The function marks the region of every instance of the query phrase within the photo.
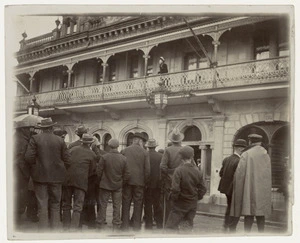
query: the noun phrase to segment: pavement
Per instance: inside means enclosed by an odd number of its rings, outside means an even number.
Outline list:
[[[220,214],[216,214],[198,211],[194,220],[194,226],[192,231],[186,231],[180,230],[179,232],[169,231],[158,229],[154,226],[152,230],[146,230],[143,223],[141,231],[114,231],[112,225],[112,204],[109,202],[107,212],[107,224],[105,228],[101,230],[97,229],[90,229],[84,225],[81,231],[72,233],[58,232],[60,233],[51,232],[51,239],[54,237],[58,239],[68,239],[85,238],[89,239],[102,238],[165,238],[173,237],[171,238],[184,237],[202,237],[206,236],[211,237],[244,236],[245,234],[243,228],[243,220],[242,216],[238,224],[236,233],[234,235],[224,232],[222,228],[224,216]],[[24,214],[20,223],[20,227],[14,235],[14,239],[49,239],[49,234],[36,234],[38,231],[37,224],[28,220]],[[255,222],[254,222],[251,233],[246,235],[260,236],[263,235],[270,235],[274,236],[283,235],[288,235],[292,232],[288,231],[286,225],[282,224],[271,223],[267,220],[264,233],[258,233]]]

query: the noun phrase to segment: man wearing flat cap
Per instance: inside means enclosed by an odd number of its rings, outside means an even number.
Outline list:
[[[34,185],[35,192],[38,203],[38,208],[39,222],[38,224],[39,230],[43,231],[48,228],[48,201],[50,204],[50,216],[51,214],[50,227],[53,229],[58,229],[60,222],[60,205],[62,190],[62,185],[66,177],[66,168],[69,164],[70,155],[67,149],[65,142],[59,137],[53,134],[53,127],[56,123],[53,122],[51,118],[45,118],[41,120],[39,127],[42,131],[42,133],[33,136],[30,141],[26,151],[25,158],[26,162],[31,166],[31,174]]]
[[[179,152],[181,148],[182,148],[181,143],[184,137],[184,134],[180,132],[176,127],[171,133],[169,136],[169,139],[172,143],[172,145],[167,147],[164,152],[161,162],[160,167],[161,171],[162,189],[164,192],[163,204],[164,218],[164,223],[165,223],[167,219],[171,209],[171,206],[172,202],[170,198],[171,186],[173,174],[175,170],[182,162],[180,155],[179,157]]]
[[[143,147],[146,140],[142,133],[136,132],[133,137],[133,141],[132,145],[124,149],[121,153],[126,157],[128,165],[130,176],[128,182],[123,186],[122,205],[122,229],[126,231],[129,227],[129,223],[130,207],[132,200],[134,205],[132,220],[134,230],[140,230],[141,226],[141,218],[143,201],[144,191],[144,187],[148,184],[150,172],[150,168],[149,155],[147,151]]]
[[[198,169],[193,160],[194,156],[194,150],[191,146],[180,147],[179,154],[180,158],[182,162],[175,170],[172,180],[171,195],[173,202],[170,213],[167,220],[166,228],[172,230],[177,230],[180,223],[182,223],[183,228],[186,230],[191,230],[193,227],[193,220],[196,214],[197,206],[197,201],[202,199],[206,192],[205,182],[204,181],[202,172]]]
[[[225,158],[222,163],[222,167],[219,173],[219,174],[221,178],[218,189],[220,192],[225,194],[227,199],[227,207],[225,215],[225,218],[223,226],[225,231],[229,230],[228,229],[232,232],[236,230],[236,226],[239,218],[235,218],[230,216],[231,200],[232,197],[233,183],[234,174],[239,162],[241,154],[242,154],[243,150],[247,147],[247,143],[245,140],[241,139],[237,139],[234,144],[233,146],[234,152],[231,156]]]
[[[257,226],[259,232],[263,232],[265,224],[265,217],[271,213],[271,186],[272,182],[271,173],[271,167],[270,158],[266,150],[262,145],[262,136],[257,134],[250,134],[248,137],[250,145],[242,154],[234,176],[232,201],[230,215],[236,217],[245,216],[244,227],[245,232],[250,232],[254,219],[254,215],[256,218]]]
[[[122,188],[123,184],[126,184],[130,176],[128,167],[126,157],[118,152],[119,142],[117,139],[109,139],[108,146],[110,147],[110,151],[104,155],[100,160],[97,172],[100,179],[98,200],[99,202],[99,210],[96,221],[97,228],[102,229],[105,223],[107,206],[110,195],[112,199],[113,209],[113,229],[119,229],[121,225],[121,218],[120,212],[122,200]]]

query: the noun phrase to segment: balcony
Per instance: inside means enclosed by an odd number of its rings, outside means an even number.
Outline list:
[[[211,68],[177,72],[161,75],[150,76],[141,78],[80,87],[76,87],[72,88],[35,94],[38,102],[42,109],[47,108],[53,108],[63,106],[74,106],[85,103],[98,104],[102,102],[124,100],[128,100],[136,98],[147,98],[151,92],[155,90],[159,85],[159,83],[163,81],[170,97],[180,94],[193,94],[205,91],[215,92],[219,90],[241,87],[261,87],[261,85],[268,85],[277,84],[281,82],[289,82],[290,78],[289,69],[290,64],[289,57],[281,57],[279,58],[268,59],[221,66],[216,67],[215,69]],[[25,111],[29,102],[33,97],[30,95],[16,97],[15,104],[16,111]]]

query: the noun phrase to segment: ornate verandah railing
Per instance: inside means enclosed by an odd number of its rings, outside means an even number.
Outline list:
[[[41,107],[53,107],[61,105],[76,104],[131,98],[142,97],[147,96],[158,87],[160,82],[164,82],[165,86],[170,93],[176,93],[193,92],[203,90],[226,88],[259,84],[264,84],[290,80],[289,75],[289,57],[276,58],[219,66],[214,69],[212,68],[201,69],[171,73],[121,81],[111,82],[103,84],[98,84],[40,93],[35,94],[38,102]],[[16,97],[15,110],[26,110],[28,103],[33,97],[30,95]]]

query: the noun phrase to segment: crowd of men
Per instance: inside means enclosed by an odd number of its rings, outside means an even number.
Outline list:
[[[206,191],[202,174],[194,162],[194,150],[188,146],[180,146],[184,136],[179,130],[174,130],[169,137],[172,144],[163,151],[159,152],[155,150],[158,145],[155,139],[147,140],[143,133],[134,133],[132,144],[121,151],[118,151],[119,142],[116,138],[108,141],[109,151],[101,151],[99,141],[89,133],[87,128],[81,124],[75,131],[79,139],[67,146],[64,140],[66,133],[60,129],[53,128],[56,124],[49,118],[44,118],[38,126],[41,131],[33,136],[30,127],[20,125],[16,126],[14,156],[14,171],[16,176],[15,199],[15,223],[18,227],[22,214],[26,211],[28,218],[38,223],[39,232],[50,230],[77,231],[84,225],[101,230],[106,228],[106,214],[108,202],[112,199],[113,213],[112,225],[114,230],[140,230],[143,220],[145,221],[145,229],[151,229],[155,224],[157,229],[164,228],[171,230],[177,230],[180,223],[185,223],[188,228],[192,228],[197,208],[197,201],[203,198]],[[129,213],[133,203],[133,213]]]
[[[159,152],[155,150],[158,145],[155,139],[147,139],[143,134],[138,132],[134,134],[132,144],[121,151],[118,150],[119,142],[116,138],[108,141],[109,151],[100,150],[100,144],[96,137],[88,133],[88,129],[81,124],[75,131],[79,139],[67,146],[64,140],[66,132],[60,129],[54,128],[56,124],[49,118],[44,118],[38,126],[41,131],[33,136],[31,127],[20,125],[16,126],[14,154],[15,200],[14,214],[16,226],[20,224],[20,218],[25,211],[29,219],[37,223],[40,233],[49,230],[62,231],[79,231],[83,224],[101,231],[107,228],[106,214],[108,202],[112,200],[113,214],[112,224],[115,231],[140,230],[144,219],[146,229],[152,229],[155,224],[157,229],[164,228],[171,231],[177,230],[181,227],[189,230],[193,229],[193,222],[197,209],[197,203],[207,193],[202,173],[195,163],[193,148],[180,145],[185,135],[175,128],[167,138],[172,142],[165,150]],[[234,154],[228,158],[224,159],[220,174],[221,178],[219,190],[226,195],[228,205],[225,217],[224,228],[234,232],[240,216],[245,215],[245,230],[250,231],[254,216],[256,216],[259,231],[263,231],[265,217],[270,211],[271,195],[271,178],[270,159],[266,151],[261,145],[262,136],[255,134],[249,135],[250,146],[243,140],[237,140],[234,145]]]

